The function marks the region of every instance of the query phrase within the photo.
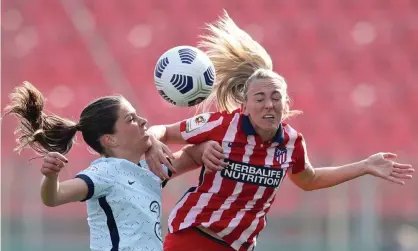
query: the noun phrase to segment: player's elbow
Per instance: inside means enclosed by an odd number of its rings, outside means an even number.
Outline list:
[[[43,201],[43,204],[48,207],[55,207],[58,205],[52,202],[47,201]]]
[[[297,187],[304,191],[311,191],[316,190],[314,186],[313,186],[308,182],[294,182]]]
[[[318,178],[317,172],[313,168],[309,166],[310,167],[306,168],[301,172],[294,174],[290,174],[289,176],[293,183],[301,189],[305,191],[311,191],[319,189],[318,184]]]
[[[303,175],[305,176],[299,175],[294,175],[294,174],[289,176],[292,181],[296,186],[304,191],[311,191],[316,190],[315,181],[316,180],[312,177],[314,176],[309,176]]]
[[[313,187],[308,185],[302,185],[298,187],[300,188],[304,191],[312,191],[317,190]]]
[[[59,205],[53,200],[46,198],[42,196],[41,196],[43,204],[48,207],[55,207]]]

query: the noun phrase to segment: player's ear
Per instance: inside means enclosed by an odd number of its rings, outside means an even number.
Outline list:
[[[241,108],[242,114],[243,114],[248,116],[249,114],[247,107],[247,102],[246,100],[241,104]]]
[[[118,142],[116,137],[112,135],[108,134],[106,134],[100,137],[100,141],[101,145],[105,148],[113,148],[118,146]]]

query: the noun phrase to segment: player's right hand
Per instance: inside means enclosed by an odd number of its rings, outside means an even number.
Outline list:
[[[207,168],[208,172],[215,171],[220,171],[224,169],[224,168],[228,166],[228,163],[224,162],[225,156],[223,153],[223,149],[219,143],[215,141],[209,141],[205,143],[205,149],[202,155],[202,161],[206,168]]]
[[[66,163],[68,163],[68,159],[64,156],[61,154],[57,152],[50,152],[44,157],[44,161],[41,168],[41,173],[47,177],[54,177],[58,176],[58,173],[64,168]]]

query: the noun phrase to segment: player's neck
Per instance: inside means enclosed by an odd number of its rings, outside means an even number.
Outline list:
[[[265,142],[271,142],[273,139],[274,137],[274,133],[271,137],[270,135],[272,134],[267,134],[269,135],[260,135],[260,136],[264,143]]]
[[[275,131],[267,132],[269,131],[259,130],[255,129],[256,132],[258,136],[260,136],[263,142],[271,142],[273,139],[276,133]]]
[[[136,164],[138,164],[140,162],[142,154],[144,153],[132,152],[122,151],[118,151],[118,152],[114,154],[116,155],[111,157],[121,158],[119,159],[125,159]]]

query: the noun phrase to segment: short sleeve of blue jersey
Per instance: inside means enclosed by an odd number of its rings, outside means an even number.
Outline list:
[[[77,174],[76,177],[81,179],[85,181],[88,187],[88,193],[86,197],[82,202],[93,198],[99,198],[107,195],[115,183],[116,180],[114,172],[116,171],[114,166],[118,164],[115,161],[103,159],[100,159],[95,161],[86,169]]]

